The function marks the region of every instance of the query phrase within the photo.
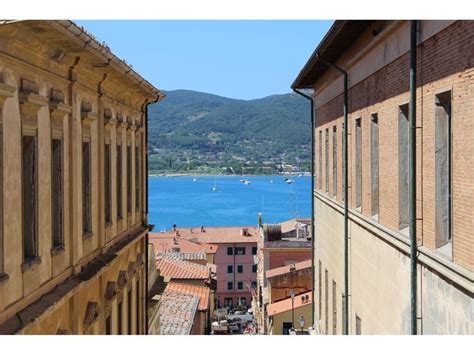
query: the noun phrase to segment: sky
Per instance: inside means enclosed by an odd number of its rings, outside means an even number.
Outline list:
[[[212,21],[199,20],[189,21],[166,20],[146,21],[89,20],[76,22],[99,39],[105,42],[118,57],[124,59],[141,75],[158,88],[165,91],[180,89],[194,90],[237,99],[252,99],[290,92],[291,84],[333,22],[320,20],[308,21]]]

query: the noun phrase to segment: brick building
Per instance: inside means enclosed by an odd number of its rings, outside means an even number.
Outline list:
[[[0,21],[0,334],[145,334],[146,261],[147,211],[146,170],[146,105],[165,96],[83,29],[70,21]]]
[[[316,184],[314,194],[315,212],[317,216],[315,248],[315,316],[322,334],[342,334],[345,311],[344,233],[343,134],[344,75],[334,65],[347,72],[348,80],[348,236],[349,334],[410,334],[410,298],[409,179],[409,148],[408,105],[410,101],[410,21],[336,21],[293,83],[293,89],[312,89],[315,109],[315,166]],[[417,334],[474,334],[474,203],[474,144],[474,60],[474,21],[417,21],[416,44],[416,158],[417,300]]]

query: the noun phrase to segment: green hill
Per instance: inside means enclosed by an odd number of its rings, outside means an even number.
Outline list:
[[[166,91],[167,97],[163,102],[149,106],[149,128],[150,171],[155,173],[172,172],[219,172],[225,167],[231,167],[241,173],[242,167],[249,173],[275,173],[279,164],[290,164],[299,166],[302,170],[308,170],[310,150],[310,128],[309,101],[295,94],[274,95],[254,100],[236,100],[205,93],[186,90]]]

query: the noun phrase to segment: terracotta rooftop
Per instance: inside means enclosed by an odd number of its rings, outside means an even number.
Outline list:
[[[266,271],[266,276],[267,278],[271,278],[277,276],[278,276],[292,272],[292,266],[294,266],[294,271],[296,271],[304,269],[311,268],[311,260],[307,260],[303,261],[288,265],[272,269]]]
[[[149,235],[149,242],[153,244],[154,248],[156,254],[161,253],[172,250],[174,248],[179,248],[179,251],[185,253],[200,253],[205,252],[208,247],[188,240],[184,238],[178,237],[174,238],[174,231],[171,235],[165,236],[162,234],[158,234],[154,233]]]
[[[267,308],[268,315],[271,316],[292,310],[292,303],[291,296],[285,299],[268,305]],[[294,307],[295,309],[312,303],[311,291],[301,294],[295,296],[294,303]]]
[[[180,293],[199,297],[199,301],[198,310],[203,312],[209,308],[210,290],[208,287],[188,284],[170,281],[168,284],[164,292]]]
[[[199,298],[198,296],[171,291],[166,289],[160,300],[159,317],[159,322],[160,326],[159,333],[161,335],[189,335],[191,332],[195,316],[199,303]]]
[[[169,257],[164,255],[162,258],[158,259],[156,265],[159,270],[161,276],[167,276],[173,279],[201,279],[203,280],[208,278],[210,273],[208,266],[202,265],[196,263]]]
[[[178,228],[180,239],[184,239],[201,244],[238,243],[256,243],[258,240],[258,231],[256,227],[204,227],[202,232],[201,227],[187,228]],[[175,231],[169,231],[153,235],[158,236],[157,239],[161,238],[172,237],[175,235]],[[247,236],[242,235],[242,229],[246,229],[248,232]]]

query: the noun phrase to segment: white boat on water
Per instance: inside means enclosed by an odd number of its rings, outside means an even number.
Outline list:
[[[196,182],[198,180],[195,178],[194,177],[193,182]]]
[[[216,178],[215,177],[215,182],[213,187],[212,188],[213,193],[214,192],[218,191],[218,187],[216,182]]]
[[[286,183],[290,184],[294,183],[294,180],[290,179],[286,179],[286,181],[285,179]]]
[[[244,184],[248,185],[252,183],[251,182],[250,180],[245,180]]]

